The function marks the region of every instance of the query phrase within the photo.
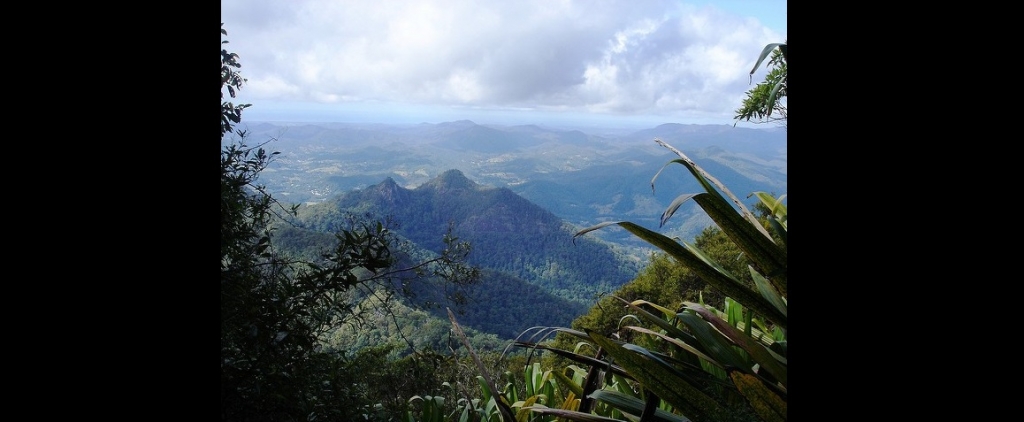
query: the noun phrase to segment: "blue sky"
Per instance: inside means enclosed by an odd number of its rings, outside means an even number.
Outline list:
[[[243,121],[315,122],[434,123],[466,119],[482,124],[540,124],[550,126],[644,128],[666,123],[733,124],[732,115],[752,85],[748,73],[765,44],[787,40],[787,3],[775,0],[664,1],[658,0],[583,1],[563,0],[293,0],[221,0],[221,9],[228,50],[240,55],[241,73],[248,81],[234,102],[254,104],[243,113]],[[763,78],[763,68],[754,74],[754,84]],[[765,127],[743,122],[740,127]]]

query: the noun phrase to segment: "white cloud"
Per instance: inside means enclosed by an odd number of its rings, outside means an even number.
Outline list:
[[[466,0],[289,1],[255,0],[222,0],[222,20],[228,33],[228,49],[239,54],[243,75],[249,81],[238,96],[253,104],[265,101],[328,103],[358,101],[427,104],[484,108],[679,115],[689,112],[721,116],[727,122],[749,87],[747,73],[764,45],[786,39],[753,19],[706,6],[698,7],[675,1],[558,1],[546,0],[481,2]]]

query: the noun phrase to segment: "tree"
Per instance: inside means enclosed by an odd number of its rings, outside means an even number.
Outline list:
[[[236,97],[236,90],[240,89],[246,80],[235,70],[241,67],[237,54],[228,52],[223,46],[229,42],[222,39],[222,49],[221,54],[222,64],[221,101],[222,99],[221,114],[221,137],[232,131],[232,125],[241,122],[241,114],[244,109],[251,106],[251,104],[242,104],[236,105],[229,101],[224,101],[224,93],[225,87],[231,99]],[[221,32],[222,36],[228,35],[221,23]]]
[[[373,271],[388,265],[388,252],[380,240],[383,233],[369,232],[355,236],[377,252],[368,258],[337,266],[326,271],[297,273],[291,262],[275,254],[271,246],[270,224],[279,210],[289,211],[276,202],[258,182],[258,174],[271,163],[274,154],[268,154],[262,144],[251,148],[245,144],[246,131],[233,131],[233,125],[241,122],[241,113],[249,104],[236,105],[224,99],[224,90],[232,99],[245,81],[239,74],[238,56],[222,49],[221,176],[221,419],[225,421],[268,421],[306,419],[308,415],[318,414],[328,418],[354,416],[356,412],[341,403],[358,398],[342,379],[345,360],[317,352],[316,331],[323,315],[314,309],[327,300],[331,290],[345,287],[354,277],[351,271],[360,266]],[[225,144],[225,135],[235,133],[241,140]],[[221,25],[222,36],[228,35]],[[353,249],[351,244],[340,249]]]
[[[247,131],[234,129],[247,105],[225,101],[225,88],[231,99],[244,84],[237,55],[222,49],[221,122],[221,360],[221,421],[351,420],[367,418],[378,399],[369,393],[362,369],[365,361],[344,351],[325,348],[320,335],[350,315],[345,292],[372,282],[382,288],[401,288],[388,280],[403,270],[394,268],[397,239],[381,221],[354,221],[335,232],[336,244],[315,261],[301,260],[276,252],[272,241],[274,224],[296,215],[297,205],[288,207],[275,200],[258,181],[259,173],[267,167],[277,153],[268,153],[261,145],[247,146]],[[470,246],[446,235],[444,251],[407,269],[418,275],[438,277],[464,284],[475,282],[476,270],[463,265]],[[229,133],[238,137],[224,141]],[[221,26],[222,37],[228,34]]]
[[[735,119],[749,121],[753,118],[764,121],[773,121],[785,123],[788,115],[785,100],[788,94],[787,73],[787,42],[766,45],[759,58],[750,72],[751,77],[760,66],[764,59],[771,55],[767,65],[770,70],[766,75],[764,81],[759,83],[753,88],[747,91],[741,107],[735,111]]]

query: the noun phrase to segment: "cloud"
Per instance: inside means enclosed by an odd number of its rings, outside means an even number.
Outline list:
[[[784,40],[784,36],[764,27],[755,19],[733,14],[708,6],[698,7],[675,1],[580,1],[560,0],[482,2],[466,0],[289,1],[257,0],[222,0],[222,20],[228,33],[228,49],[239,54],[247,84],[240,95],[250,102],[266,101],[332,103],[367,101],[500,109],[558,110],[626,114],[695,112],[730,116],[750,86],[746,75],[764,45]]]

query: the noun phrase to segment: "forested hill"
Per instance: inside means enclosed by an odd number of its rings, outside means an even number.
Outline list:
[[[453,234],[462,240],[470,242],[473,248],[469,258],[471,264],[506,273],[568,300],[576,301],[589,306],[597,294],[613,291],[630,280],[640,268],[640,262],[623,254],[618,254],[612,246],[587,238],[571,239],[575,229],[550,212],[517,195],[508,188],[483,186],[470,180],[459,170],[450,170],[413,189],[403,188],[390,178],[368,188],[345,193],[326,205],[335,207],[339,212],[370,213],[378,217],[389,217],[398,224],[397,233],[424,248],[436,252],[443,247],[442,239],[449,225],[453,225]],[[310,224],[326,227],[312,219]]]
[[[600,294],[612,292],[631,280],[643,265],[634,255],[619,252],[618,247],[588,237],[571,238],[576,229],[549,212],[505,188],[488,187],[471,181],[460,170],[450,170],[413,189],[402,188],[391,177],[369,187],[340,194],[333,201],[301,206],[296,224],[299,229],[327,234],[344,227],[346,215],[368,215],[375,219],[393,221],[395,233],[424,249],[437,252],[444,247],[443,238],[450,224],[454,236],[473,245],[467,262],[482,269],[483,280],[469,292],[464,325],[510,339],[529,327],[539,325],[569,325],[573,319],[586,312]],[[299,235],[279,238],[279,245],[291,249]]]

